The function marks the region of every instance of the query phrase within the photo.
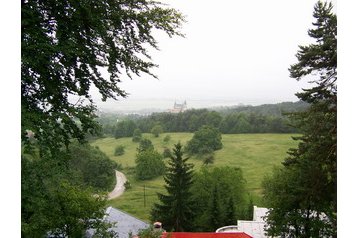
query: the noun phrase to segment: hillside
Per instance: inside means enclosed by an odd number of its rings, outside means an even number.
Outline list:
[[[224,166],[239,167],[243,170],[244,176],[247,181],[247,188],[253,196],[255,205],[262,205],[260,197],[261,193],[261,182],[264,176],[272,171],[273,166],[280,166],[281,161],[286,157],[286,153],[289,148],[296,146],[296,142],[291,139],[294,134],[234,134],[226,135],[222,135],[223,149],[215,152],[215,163],[211,166]],[[110,138],[103,138],[92,142],[92,146],[97,146],[113,160],[123,165],[123,172],[127,177],[133,187],[125,192],[123,196],[110,202],[112,206],[122,209],[144,220],[149,220],[149,212],[152,205],[157,199],[156,192],[164,192],[163,188],[164,182],[162,178],[158,178],[147,181],[136,181],[133,175],[134,172],[136,148],[138,144],[131,141],[131,138],[122,138],[118,139]],[[157,150],[161,153],[165,147],[171,147],[179,141],[184,144],[192,138],[192,133],[164,133],[158,139],[149,134],[144,134],[144,136],[150,139]],[[114,156],[114,148],[118,145],[125,145],[125,154],[121,156]],[[202,165],[202,162],[196,159],[191,159],[191,163],[195,164],[195,169],[199,169]],[[163,142],[163,137],[168,134],[172,137],[167,144]]]

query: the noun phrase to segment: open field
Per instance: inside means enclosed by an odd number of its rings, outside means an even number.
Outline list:
[[[247,188],[253,197],[255,205],[263,205],[260,199],[261,191],[261,182],[264,176],[270,173],[274,165],[280,165],[281,161],[286,157],[286,153],[289,148],[296,147],[297,143],[290,138],[296,135],[290,134],[222,134],[223,149],[215,152],[215,162],[212,166],[221,166],[240,167],[243,171],[244,176],[247,181]],[[122,197],[110,201],[110,205],[117,207],[135,216],[144,220],[149,220],[149,212],[153,203],[157,201],[156,192],[164,192],[164,182],[162,177],[147,181],[135,181],[134,176],[135,156],[138,143],[132,142],[131,138],[122,138],[118,139],[110,138],[103,138],[90,143],[94,146],[97,146],[112,159],[122,164],[123,168],[123,172],[127,177],[133,188],[126,190]],[[153,143],[154,146],[161,154],[165,147],[172,148],[174,144],[180,141],[183,145],[192,138],[193,133],[165,133],[156,138],[149,134],[143,134],[143,137],[149,138]],[[121,156],[114,156],[114,150],[117,145],[125,145],[125,154]],[[195,169],[200,169],[202,162],[196,159],[188,160],[195,165]],[[168,143],[164,143],[163,139],[166,134],[170,135],[171,139]]]

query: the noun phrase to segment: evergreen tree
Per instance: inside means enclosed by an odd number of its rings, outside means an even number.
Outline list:
[[[188,158],[183,158],[182,145],[179,143],[174,145],[174,148],[168,164],[167,171],[164,177],[167,194],[158,194],[158,196],[160,203],[156,203],[152,209],[151,215],[153,220],[160,220],[163,224],[163,228],[167,230],[173,230],[177,232],[187,231],[191,229],[192,225],[193,209],[192,195],[190,189],[193,182],[193,165],[188,163],[187,162]]]
[[[212,193],[210,206],[209,209],[209,220],[208,218],[209,223],[207,224],[209,229],[211,230],[215,230],[224,225],[226,225],[223,223],[225,223],[222,205],[219,193],[217,188],[217,184],[215,184],[214,188]]]
[[[195,203],[194,215],[192,219],[195,231],[213,231],[222,226],[233,224],[235,224],[237,219],[246,219],[247,201],[246,182],[243,177],[241,169],[229,167],[216,167],[212,168],[205,166],[195,174],[194,181],[192,188],[193,200]]]
[[[337,158],[336,154],[337,146],[337,89],[336,85],[337,77],[336,69],[337,65],[337,23],[336,16],[332,11],[333,7],[331,3],[323,3],[319,1],[315,6],[313,16],[317,19],[313,24],[315,28],[308,31],[309,35],[315,39],[317,43],[306,46],[300,46],[297,55],[298,62],[290,67],[290,76],[300,81],[304,76],[312,74],[320,76],[313,82],[316,86],[296,94],[301,100],[310,103],[310,108],[304,112],[292,114],[291,116],[296,122],[296,126],[302,131],[303,135],[294,139],[300,141],[297,149],[290,149],[288,158],[283,162],[284,167],[275,170],[273,177],[264,182],[265,198],[272,209],[267,219],[269,235],[278,235],[298,237],[325,237],[336,236],[337,192]]]
[[[234,200],[232,195],[230,195],[226,209],[226,211],[225,224],[228,225],[236,224],[237,222],[236,210]]]

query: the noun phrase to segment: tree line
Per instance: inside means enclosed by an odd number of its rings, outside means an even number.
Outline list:
[[[229,108],[217,111],[206,109],[193,109],[183,112],[175,114],[171,113],[154,113],[149,116],[132,116],[125,118],[121,117],[119,122],[113,120],[113,115],[100,115],[98,121],[102,123],[102,133],[113,136],[117,138],[126,137],[132,137],[135,129],[139,129],[143,133],[151,133],[153,128],[159,125],[164,132],[192,132],[196,131],[201,127],[206,125],[218,128],[221,133],[226,134],[251,133],[296,133],[300,131],[296,128],[291,126],[292,122],[285,113],[302,111],[307,108],[307,103],[300,102],[290,103],[270,104],[253,107],[249,106],[233,108]],[[106,120],[106,116],[112,118],[112,121]]]

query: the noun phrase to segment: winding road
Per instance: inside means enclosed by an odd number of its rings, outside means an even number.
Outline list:
[[[127,180],[124,174],[116,170],[116,185],[112,192],[111,191],[108,195],[108,200],[110,200],[118,197],[122,195],[125,189],[125,187],[124,185]]]

